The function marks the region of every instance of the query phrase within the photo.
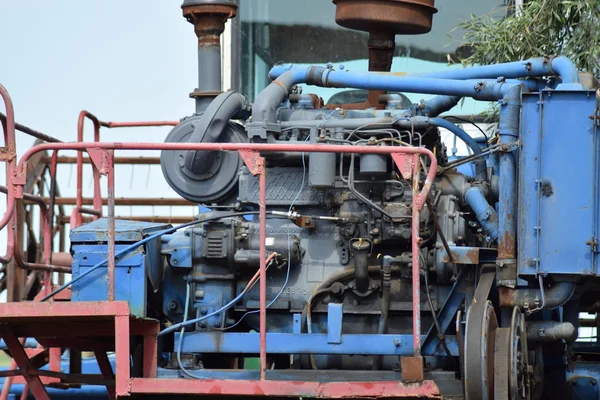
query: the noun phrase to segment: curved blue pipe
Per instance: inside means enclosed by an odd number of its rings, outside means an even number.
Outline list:
[[[475,155],[481,154],[482,152],[478,142],[462,129],[456,125],[445,119],[441,118],[431,118],[429,121],[430,125],[437,126],[448,130],[454,134],[466,144],[472,150]],[[485,159],[480,158],[473,161],[473,164],[475,168],[475,175],[478,180],[487,180],[487,171]]]
[[[465,200],[474,212],[477,219],[490,239],[494,242],[498,239],[498,215],[492,206],[488,202],[482,189],[478,186],[474,186],[465,192]]]
[[[568,58],[564,56],[557,56],[555,57],[546,57],[532,58],[527,60],[483,66],[477,66],[466,68],[431,72],[420,74],[409,74],[405,77],[415,77],[464,80],[475,79],[495,79],[499,77],[503,77],[509,79],[514,79],[528,77],[533,78],[545,76],[559,76],[564,84],[579,84],[579,72],[573,62]],[[274,66],[270,71],[269,76],[272,80],[276,79],[281,75],[292,68],[290,64]]]

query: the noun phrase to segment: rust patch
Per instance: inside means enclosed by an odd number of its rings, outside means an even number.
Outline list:
[[[541,195],[545,197],[549,197],[553,195],[553,189],[551,183],[547,181],[543,181],[542,183],[541,181],[540,191]]]
[[[0,161],[11,161],[15,159],[16,158],[16,154],[14,146],[9,145],[5,147],[0,147]]]
[[[402,382],[422,382],[424,379],[424,364],[422,356],[414,356],[412,357],[401,357],[401,362]]]
[[[506,232],[503,237],[501,237],[498,243],[498,259],[513,259],[515,255],[515,238],[508,232]]]
[[[514,307],[515,305],[515,289],[506,287],[500,287],[498,288],[499,298],[499,305],[504,308],[507,307]]]

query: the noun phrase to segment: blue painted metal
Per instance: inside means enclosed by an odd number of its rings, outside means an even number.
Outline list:
[[[597,134],[593,121],[589,117],[594,114],[596,107],[596,94],[590,91],[543,91],[540,97],[529,95],[524,98],[524,117],[521,140],[519,184],[519,274],[530,275],[537,273],[578,274],[597,274],[597,257],[595,241],[598,236],[598,220],[596,210],[598,206],[598,147]],[[577,184],[574,183],[574,173],[577,177]]]
[[[297,313],[295,314],[293,314],[293,333],[295,334],[299,334],[301,333],[302,325],[301,318],[301,314]]]
[[[267,352],[273,354],[352,354],[375,355],[412,355],[414,352],[411,334],[343,334],[341,343],[337,344],[328,343],[328,334],[307,334],[273,333],[267,332]],[[182,345],[182,353],[219,353],[242,354],[259,354],[259,333],[251,333],[196,332],[194,332],[196,333],[184,333],[184,339]],[[458,345],[454,336],[447,336],[446,341],[452,355],[458,355]],[[178,346],[180,334],[176,333],[175,346]],[[424,355],[446,355],[438,350],[435,354],[422,354]]]
[[[577,89],[581,86],[575,86],[579,81],[578,70],[571,60],[563,56],[551,58],[541,57],[521,61],[473,67],[461,69],[444,70],[419,74],[409,74],[413,76],[444,79],[456,79],[460,80],[471,79],[494,79],[499,77],[510,78],[539,77],[557,75],[561,77],[563,84],[572,84],[563,88]],[[269,73],[269,77],[274,80],[293,66],[289,64],[274,66]]]
[[[439,94],[453,96],[470,97],[481,100],[496,100],[501,98],[511,87],[516,85],[516,82],[507,83],[494,80],[467,80],[445,79],[435,79],[416,76],[399,76],[388,74],[361,72],[337,71],[320,67],[292,67],[277,78],[279,82],[287,86],[303,83],[326,87],[351,88],[373,90],[384,90],[404,92]]]
[[[480,223],[485,231],[489,236],[492,242],[496,242],[498,238],[498,215],[492,206],[488,202],[485,196],[485,194],[482,188],[478,186],[474,186],[465,192],[465,200],[473,210],[477,219]]]
[[[145,262],[144,251],[140,248],[131,252],[128,256],[118,261],[115,266],[115,300],[124,300],[129,302],[131,313],[139,317],[146,317],[146,298],[147,292]],[[72,285],[72,301],[100,301],[107,300],[108,287],[107,283],[107,266],[97,269]],[[73,253],[73,276],[84,273],[106,257],[108,246],[103,244],[94,245],[86,244],[72,244],[71,249]],[[125,245],[118,245],[114,247],[117,252],[126,247]]]
[[[327,326],[327,343],[332,344],[338,344],[342,343],[342,333],[343,311],[343,303],[328,303]]]
[[[135,242],[141,240],[148,234],[169,228],[170,225],[161,224],[149,222],[144,222],[124,220],[115,220],[115,241],[119,243],[128,242]],[[81,242],[104,243],[108,242],[108,226],[106,218],[102,218],[74,229],[70,233],[71,242]]]
[[[158,238],[117,260],[115,268],[115,299],[129,301],[131,313],[138,317],[145,317],[147,310],[146,304],[148,287],[147,286],[148,279],[158,287],[162,278],[162,264],[160,260],[160,239]],[[82,226],[71,231],[71,249],[73,256],[73,276],[76,277],[84,273],[106,258],[108,250],[107,242],[107,219],[100,219],[89,224]],[[108,299],[107,274],[107,266],[95,270],[72,285],[72,301],[100,301]],[[115,252],[117,253],[129,245],[142,239],[147,235],[169,227],[167,225],[132,221],[120,221],[115,221]]]
[[[190,270],[192,267],[192,257],[193,249],[191,237],[191,229],[181,232],[177,232],[167,237],[163,237],[163,241],[161,251],[162,254],[169,256],[169,263],[172,268],[179,269]]]
[[[569,396],[570,400],[600,400],[600,365],[596,363],[583,362],[579,362],[575,365],[575,369],[571,371],[567,369],[566,378],[568,384]]]

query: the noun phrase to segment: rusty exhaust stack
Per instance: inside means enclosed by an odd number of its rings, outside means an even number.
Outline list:
[[[336,24],[349,29],[369,32],[368,46],[369,50],[369,71],[382,72],[390,72],[395,48],[395,34],[422,34],[431,31],[433,15],[438,11],[434,6],[435,0],[332,0],[336,7]],[[382,91],[369,91],[368,105],[376,108],[379,104],[379,96],[386,93]]]
[[[196,100],[196,113],[202,113],[214,98],[221,93],[222,76],[221,69],[221,35],[224,31],[226,21],[236,16],[238,7],[235,0],[184,0],[182,5],[183,15],[187,21],[193,24],[198,41],[198,88],[189,95]]]

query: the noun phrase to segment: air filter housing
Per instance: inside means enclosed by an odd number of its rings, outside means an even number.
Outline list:
[[[336,23],[341,26],[350,29],[369,32],[377,32],[395,34],[421,34],[429,32],[432,26],[432,16],[438,11],[434,6],[435,0],[332,0],[336,7]]]

